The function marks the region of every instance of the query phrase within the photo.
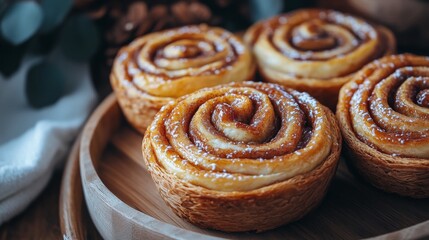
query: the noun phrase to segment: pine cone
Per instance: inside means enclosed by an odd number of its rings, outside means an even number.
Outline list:
[[[149,30],[151,21],[149,17],[147,6],[144,2],[134,2],[129,6],[125,15],[120,16],[111,30],[107,32],[106,38],[108,43],[112,43],[115,45],[122,45],[129,42],[133,38],[135,37],[134,32],[140,32],[144,33]]]
[[[184,24],[182,25],[194,24],[202,22],[206,22],[210,20],[211,16],[211,12],[209,8],[206,6],[198,2],[194,2],[188,3],[189,2],[180,1],[172,6],[171,9],[172,13],[180,25]]]
[[[226,20],[232,16],[234,22],[238,19],[243,19],[241,12],[236,12],[240,10],[242,5],[246,5],[247,1],[215,0],[168,0],[170,1],[148,0],[81,0],[91,2],[81,9],[85,12],[98,23],[103,33],[104,39],[102,52],[96,56],[93,67],[94,75],[94,79],[98,79],[99,85],[107,81],[111,67],[119,49],[133,40],[141,36],[154,31],[158,31],[169,28],[192,24],[207,23],[211,25],[225,25]]]

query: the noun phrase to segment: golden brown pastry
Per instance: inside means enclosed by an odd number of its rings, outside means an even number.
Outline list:
[[[252,48],[258,64],[260,73],[265,81],[275,83],[301,91],[305,91],[333,110],[336,106],[338,93],[342,85],[350,80],[354,73],[373,60],[394,53],[396,44],[394,37],[390,31],[384,27],[371,25],[362,19],[333,10],[311,9],[303,9],[261,21],[253,25],[246,33],[244,39]]]
[[[168,102],[176,98],[202,88],[215,86],[224,83],[245,81],[251,79],[254,74],[254,66],[250,52],[245,46],[242,41],[229,32],[220,28],[210,27],[205,25],[189,26],[148,34],[136,40],[129,45],[121,49],[117,56],[110,76],[111,84],[128,121],[138,130],[143,133],[159,109]]]
[[[352,164],[365,179],[375,186],[386,191],[419,198],[429,197],[429,58],[406,54],[386,57],[368,64],[355,78],[341,89],[337,111],[337,115],[343,135],[348,147],[345,153],[349,155],[348,159]]]
[[[199,226],[225,231],[262,231],[274,228],[300,218],[317,206],[325,194],[338,162],[341,145],[341,136],[333,113],[307,94],[287,89],[275,84],[245,82],[204,89],[178,99],[163,107],[147,130],[142,147],[146,165],[163,198],[176,214]]]

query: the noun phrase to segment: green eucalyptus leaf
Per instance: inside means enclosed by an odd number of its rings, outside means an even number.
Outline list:
[[[33,1],[21,1],[13,4],[7,9],[2,19],[0,28],[3,36],[6,40],[15,45],[19,45],[27,40],[36,33],[41,25],[43,18],[43,14],[39,4]]]
[[[50,105],[56,102],[62,95],[64,90],[65,80],[65,76],[63,73],[55,64],[47,62],[41,62],[32,66],[29,70],[27,74],[25,89],[26,93],[27,101],[29,105],[35,108],[42,108]]]
[[[64,19],[69,12],[73,4],[73,0],[42,0],[41,3],[41,7],[43,11],[44,15],[44,19],[43,20],[41,29],[44,33],[50,31],[56,27],[63,22]]]
[[[85,61],[90,59],[95,53],[99,45],[99,33],[97,28],[95,24],[85,15],[75,15],[69,19],[65,24],[61,35],[59,44],[62,50],[66,56],[74,60],[79,61]]]
[[[279,13],[283,10],[284,5],[284,1],[282,0],[266,0],[262,1],[258,0],[251,0],[250,3],[250,10],[251,16],[253,21],[259,21],[259,20],[268,18]]]

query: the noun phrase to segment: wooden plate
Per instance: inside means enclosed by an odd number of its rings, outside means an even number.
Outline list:
[[[429,237],[429,201],[412,199],[385,193],[374,188],[352,175],[342,160],[326,197],[320,207],[299,221],[277,229],[262,233],[250,233],[232,234],[198,228],[176,216],[164,203],[160,197],[150,176],[144,167],[141,155],[141,136],[126,123],[114,96],[110,95],[99,107],[90,118],[82,134],[80,153],[80,168],[85,199],[93,222],[102,236],[107,239],[209,239],[214,238],[243,239],[274,239],[297,238],[313,239],[364,238],[377,236],[381,238],[400,237]],[[391,234],[379,236],[387,233]]]

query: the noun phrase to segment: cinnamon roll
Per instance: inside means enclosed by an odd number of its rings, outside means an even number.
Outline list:
[[[375,186],[386,191],[419,198],[429,197],[429,58],[406,54],[386,57],[369,64],[350,82],[341,89],[337,110],[337,114],[345,141],[348,147],[347,154],[351,163],[365,179]]]
[[[309,95],[274,84],[247,82],[243,82],[204,89],[178,99],[164,106],[156,116],[145,135],[142,148],[145,163],[164,200],[178,215],[199,226],[225,231],[265,231],[301,218],[318,204],[324,196],[337,165],[341,146],[341,136],[333,113]]]
[[[236,81],[238,82],[251,79],[254,73],[254,66],[251,54],[242,41],[229,32],[220,28],[210,27],[205,25],[189,26],[148,34],[136,40],[120,50],[115,60],[110,77],[112,87],[128,121],[138,130],[143,133],[152,120],[157,111],[168,102],[176,98],[202,88]]]
[[[259,71],[263,79],[268,82],[276,83],[302,91],[306,91],[321,102],[333,110],[337,102],[338,93],[342,85],[350,80],[354,73],[373,60],[394,53],[396,44],[393,34],[386,28],[372,25],[359,18],[332,10],[312,9],[303,9],[258,22],[248,29],[244,37],[245,41],[251,46],[259,67]]]

